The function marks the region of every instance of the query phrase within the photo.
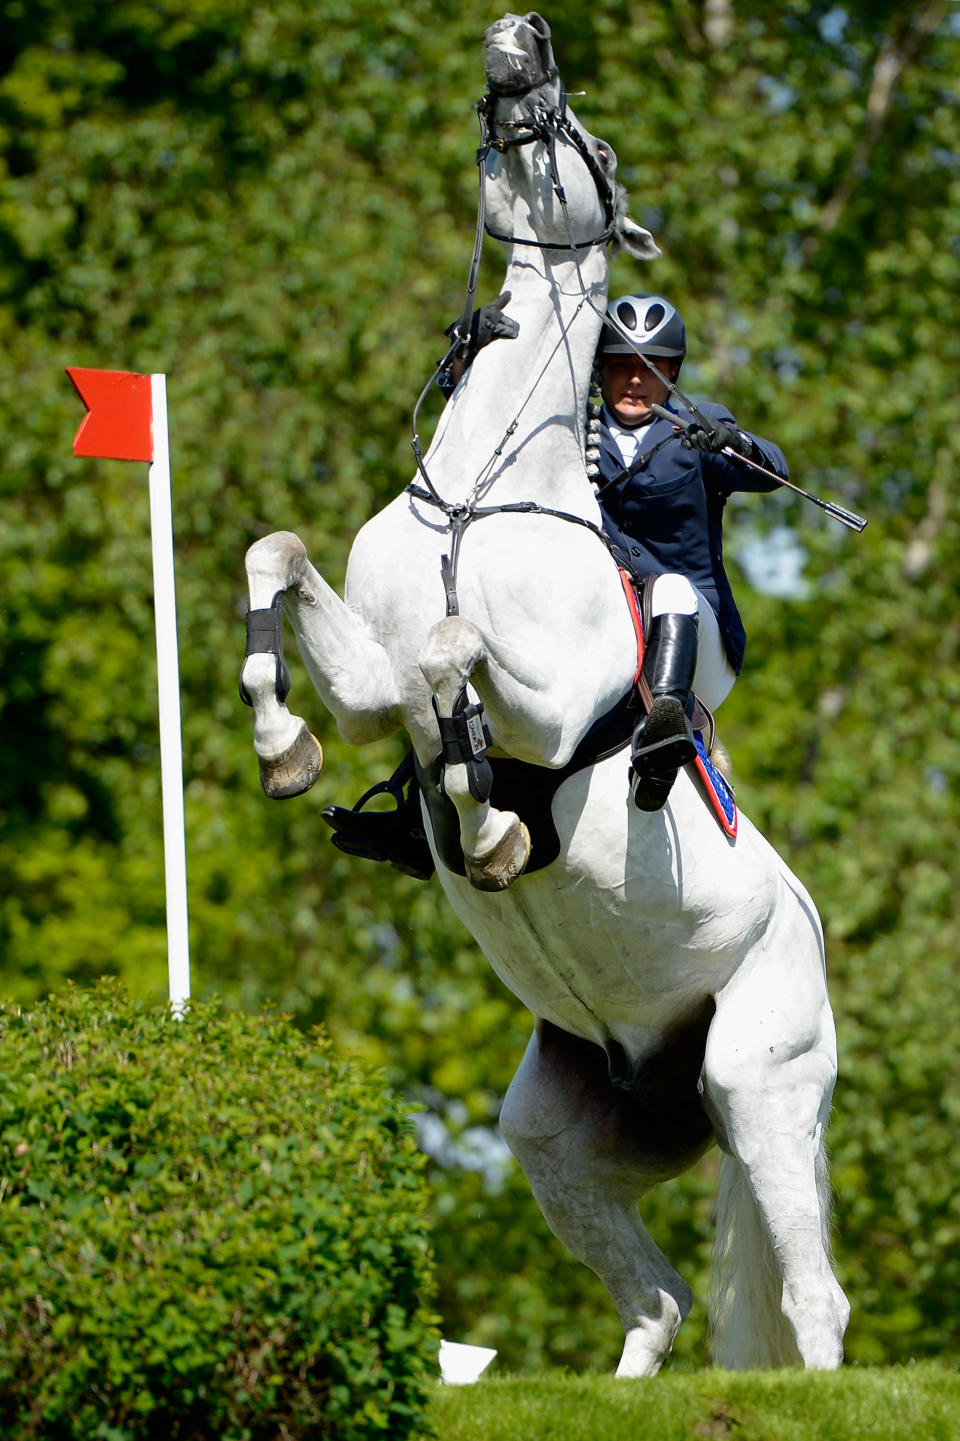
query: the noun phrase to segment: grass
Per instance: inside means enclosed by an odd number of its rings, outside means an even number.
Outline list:
[[[675,1373],[644,1381],[621,1382],[607,1376],[484,1377],[473,1387],[439,1387],[430,1418],[441,1441],[639,1441],[648,1437],[660,1441],[870,1441],[955,1441],[960,1435],[960,1372],[955,1364],[921,1363],[902,1367],[869,1368],[851,1367],[827,1374],[798,1371],[739,1373],[707,1370],[692,1374]]]

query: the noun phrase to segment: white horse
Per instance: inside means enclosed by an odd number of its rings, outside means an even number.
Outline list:
[[[743,816],[735,840],[723,833],[688,774],[681,772],[664,810],[643,814],[630,802],[626,749],[566,776],[552,800],[558,854],[551,864],[523,875],[531,844],[522,817],[485,799],[483,740],[472,702],[481,699],[494,754],[553,769],[565,767],[591,727],[633,688],[638,644],[618,569],[596,532],[601,517],[584,466],[584,411],[606,292],[608,244],[614,237],[638,255],[656,254],[652,239],[623,215],[612,152],[582,129],[565,104],[543,19],[507,15],[487,33],[486,227],[507,243],[507,280],[520,337],[480,352],[446,408],[417,481],[360,531],[350,555],[344,602],[325,583],[292,533],[269,535],[248,552],[252,638],[241,681],[255,709],[255,744],[267,793],[284,796],[307,788],[320,772],[320,746],[286,706],[279,641],[283,597],[309,675],[347,742],[361,744],[406,729],[424,777],[437,766],[444,720],[443,789],[456,807],[462,853],[445,865],[431,834],[443,890],[497,972],[537,1018],[532,1039],[504,1102],[500,1124],[556,1237],[607,1284],[626,1331],[618,1375],[642,1377],[657,1372],[693,1299],[689,1288],[660,1252],[640,1221],[637,1202],[652,1186],[688,1168],[715,1138],[721,1148],[720,1261],[715,1360],[723,1366],[838,1366],[849,1308],[828,1260],[828,1191],[824,1134],[835,1076],[835,1041],[817,912],[798,880]]]

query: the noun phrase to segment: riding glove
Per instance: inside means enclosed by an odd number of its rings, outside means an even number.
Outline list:
[[[686,448],[695,449],[705,453],[716,454],[728,447],[742,455],[749,456],[753,448],[752,441],[732,425],[717,421],[709,429],[699,424],[692,424],[682,436],[682,445]]]
[[[496,339],[515,339],[519,333],[519,325],[515,320],[503,313],[512,296],[511,291],[504,291],[495,301],[474,311],[470,321],[469,338],[463,360],[468,366],[481,349]],[[451,336],[459,320],[446,329],[445,334]]]

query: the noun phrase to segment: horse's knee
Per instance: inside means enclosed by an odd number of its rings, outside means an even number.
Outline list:
[[[294,533],[282,531],[273,533],[253,543],[246,553],[245,564],[251,591],[251,602],[258,606],[271,604],[275,593],[299,584],[307,563],[307,553],[302,541]],[[266,600],[253,594],[260,586],[271,592]]]
[[[419,660],[420,669],[427,683],[437,696],[442,709],[446,710],[451,706],[459,690],[469,679],[474,669],[485,656],[485,648],[482,634],[475,624],[460,617],[448,617],[434,625],[428,635]]]

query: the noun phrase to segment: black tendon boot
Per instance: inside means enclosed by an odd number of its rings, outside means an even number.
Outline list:
[[[686,713],[696,667],[698,615],[667,613],[652,618],[642,671],[653,695],[653,706],[634,731],[631,747],[630,785],[635,803],[642,811],[656,811],[665,804],[680,767],[695,759],[696,749],[692,729]]]

